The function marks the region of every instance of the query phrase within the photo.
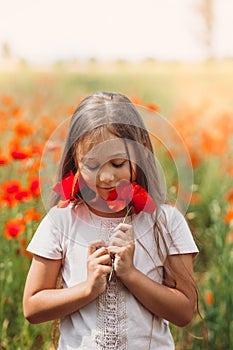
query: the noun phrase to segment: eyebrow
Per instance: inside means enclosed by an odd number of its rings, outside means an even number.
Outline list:
[[[128,156],[126,152],[122,153],[118,153],[112,154],[110,159],[112,159],[124,157],[128,157]],[[81,158],[81,161],[96,160],[96,158],[94,157],[87,157],[85,156]]]

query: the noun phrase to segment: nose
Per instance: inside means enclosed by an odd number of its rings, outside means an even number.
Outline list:
[[[106,165],[103,165],[99,171],[99,178],[100,182],[108,184],[112,182],[112,180],[113,182],[115,177],[114,174],[113,169],[111,169],[109,165],[105,164]]]

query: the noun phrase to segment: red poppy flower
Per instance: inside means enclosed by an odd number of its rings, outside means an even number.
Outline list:
[[[75,199],[75,195],[85,186],[84,182],[81,177],[80,179],[79,172],[78,170],[75,176],[71,170],[70,171],[70,172],[64,176],[64,177],[61,182],[57,183],[54,187],[53,190],[54,191],[60,195],[61,195],[61,199],[58,205],[58,206],[63,208],[69,205],[69,204],[71,200]]]
[[[107,200],[108,205],[111,210],[115,211],[119,211],[124,209],[128,205],[133,205],[135,214],[137,214],[142,211],[150,213],[154,211],[156,206],[154,201],[145,189],[136,182],[135,181],[131,183],[126,181],[122,181],[114,190],[110,191]]]
[[[18,203],[19,202],[15,199],[15,195],[11,195],[6,193],[4,194],[3,194],[1,198],[0,197],[2,203],[4,203],[9,207],[11,208],[17,205]]]
[[[9,161],[7,157],[3,155],[0,155],[0,165],[4,165],[8,164]]]
[[[22,183],[18,180],[10,179],[12,180],[5,181],[2,185],[1,191],[2,195],[1,199],[10,207],[11,207],[15,206],[18,202],[23,201],[28,201],[30,198],[30,193],[27,189],[23,189],[22,187]]]
[[[14,132],[20,137],[27,136],[32,134],[33,130],[32,126],[30,126],[27,122],[19,121],[15,124],[14,128]]]
[[[57,183],[52,190],[61,195],[61,200],[73,199],[72,188],[74,180],[74,175],[72,171],[69,172],[69,173],[65,175],[61,182]]]
[[[36,208],[28,208],[28,210],[27,208],[23,219],[25,223],[33,221],[37,221],[41,219],[41,215],[37,210]]]
[[[233,209],[231,208],[229,208],[224,218],[224,221],[227,223],[231,223],[229,222],[233,221]]]
[[[22,188],[22,183],[18,180],[10,179],[12,180],[5,181],[2,185],[2,189],[4,193],[11,194],[15,194],[19,192]]]
[[[27,190],[23,190],[18,192],[15,194],[15,199],[18,201],[28,201],[30,197],[30,192]]]
[[[13,159],[18,160],[23,160],[28,158],[29,157],[29,153],[24,151],[19,150],[15,150],[11,152],[11,155]]]
[[[36,176],[31,176],[30,178],[29,176],[28,182],[29,186],[29,190],[32,196],[37,198],[38,196],[39,198],[40,193],[39,178]]]
[[[22,219],[10,219],[12,220],[8,220],[5,226],[5,230],[4,234],[7,239],[17,238],[19,235],[25,231],[25,225]]]

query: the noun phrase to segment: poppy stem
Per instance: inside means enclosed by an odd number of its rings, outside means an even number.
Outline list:
[[[114,268],[114,263],[115,255],[112,259],[112,267],[108,280],[109,283],[111,281],[112,277],[113,274],[115,269]]]
[[[126,223],[126,221],[130,212],[133,207],[134,206],[129,206],[127,209],[126,215],[125,216],[123,220],[123,223]]]

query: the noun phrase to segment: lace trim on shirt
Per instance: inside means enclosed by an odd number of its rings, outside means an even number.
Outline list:
[[[122,222],[122,218],[115,218],[115,220],[113,221],[108,220],[110,219],[102,220],[101,219],[100,226],[100,230],[99,235],[102,240],[108,245],[111,237],[113,233],[114,228],[116,227]]]
[[[95,339],[97,350],[127,350],[126,316],[126,291],[124,286],[118,278],[114,275],[110,282],[108,282],[105,292],[100,295],[97,300],[97,331]],[[120,219],[113,222],[109,220],[103,221],[101,222],[100,233],[102,239],[108,244],[114,228],[122,221],[121,217]]]
[[[95,341],[97,346],[97,350],[127,350],[126,318],[126,308],[125,293],[124,286],[116,276],[114,276],[110,283],[107,284],[107,287],[105,292],[101,294],[97,300],[97,333]]]

